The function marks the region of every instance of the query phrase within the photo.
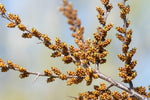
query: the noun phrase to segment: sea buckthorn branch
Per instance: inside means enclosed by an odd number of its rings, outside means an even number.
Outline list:
[[[96,60],[96,64],[98,65],[99,63],[102,64],[106,62],[106,59],[103,57],[107,56],[108,51],[107,53],[106,49],[104,49],[106,46],[110,44],[111,40],[112,39],[107,39],[107,40],[105,39],[107,35],[107,33],[113,26],[112,22],[111,24],[110,22],[107,26],[106,24],[107,18],[109,13],[113,7],[112,4],[109,4],[109,0],[101,0],[101,2],[104,6],[105,10],[104,10],[100,7],[97,6],[96,9],[98,12],[97,19],[98,17],[99,22],[102,26],[103,27],[98,26],[97,29],[97,33],[94,33],[94,38],[95,36],[96,41],[93,41],[93,44],[97,50],[97,52],[99,55],[103,55],[104,56],[99,56],[99,59]],[[99,66],[96,66],[94,67],[98,70],[99,70]]]
[[[136,60],[132,61],[132,58],[133,56],[136,52],[136,48],[134,48],[129,51],[129,45],[131,41],[132,37],[132,31],[131,29],[129,30],[126,29],[129,27],[130,21],[128,20],[127,19],[126,15],[129,14],[130,10],[130,6],[128,4],[126,7],[126,4],[127,0],[123,0],[123,3],[118,3],[119,8],[121,9],[120,14],[120,16],[124,23],[123,27],[116,27],[117,31],[121,33],[120,34],[116,34],[116,36],[119,40],[123,42],[122,49],[123,55],[121,54],[118,55],[119,59],[124,62],[125,62],[125,66],[124,68],[122,67],[119,68],[120,73],[119,74],[120,77],[124,79],[122,81],[125,83],[129,83],[129,87],[132,89],[133,89],[133,85],[132,81],[137,75],[136,71],[134,70],[133,70],[137,62]]]
[[[5,63],[0,57],[0,66],[1,72],[7,72],[9,70],[14,70],[20,72],[19,78],[20,76],[21,80],[23,78],[29,77],[29,75],[36,75],[37,77],[41,76],[45,76],[49,77],[47,79],[47,83],[54,81],[57,77],[58,78],[62,80],[65,80],[70,79],[67,81],[67,85],[78,84],[82,82],[84,79],[87,83],[87,85],[90,85],[92,82],[92,78],[97,79],[98,77],[98,75],[93,73],[94,71],[93,69],[89,69],[89,68],[84,69],[81,67],[77,67],[75,70],[75,72],[71,71],[67,71],[67,74],[69,75],[63,74],[62,74],[60,70],[59,70],[55,67],[52,66],[51,69],[52,70],[44,69],[44,73],[34,72],[28,71],[24,68],[23,67],[13,63],[14,62],[12,62],[8,60],[7,59],[7,64],[5,64]],[[35,79],[36,81],[36,78]]]
[[[82,78],[87,77],[78,71],[78,70],[72,74],[71,71],[66,72],[68,73],[68,75],[62,74],[57,68],[52,66],[51,69],[52,71],[51,71],[47,69],[44,70],[44,73],[35,72],[27,71],[26,69],[19,65],[15,64],[12,62],[8,60],[7,59],[7,64],[5,64],[5,63],[0,57],[0,64],[1,72],[7,72],[8,70],[12,70],[19,71],[20,73],[19,77],[22,79],[22,78],[29,77],[29,75],[44,76],[50,77],[47,79],[47,82],[51,82],[55,80],[55,78],[60,78],[58,79],[66,80],[72,78],[78,78],[78,77]],[[53,73],[51,72],[53,71]],[[51,81],[50,80],[51,78]]]
[[[73,9],[73,7],[71,3],[67,3],[69,2],[67,0],[63,0],[63,4],[60,8],[59,10],[63,13],[62,14],[66,16],[68,20],[68,24],[70,25],[70,30],[73,31],[72,35],[75,39],[76,42],[77,40],[83,43],[84,45],[84,40],[83,36],[84,30],[84,26],[81,25],[81,21],[80,18],[77,17],[77,10],[75,9]]]
[[[56,44],[55,42],[55,46],[54,43],[53,45],[50,38],[45,34],[43,34],[39,32],[34,28],[33,28],[30,30],[26,28],[26,25],[25,27],[22,23],[21,25],[21,20],[18,15],[9,13],[6,16],[5,12],[6,14],[6,11],[3,5],[1,4],[0,3],[1,8],[0,8],[1,10],[0,15],[4,18],[10,21],[11,22],[7,24],[7,27],[12,28],[13,28],[17,26],[18,26],[19,29],[24,32],[22,35],[23,38],[32,38],[33,35],[35,37],[42,41],[43,44],[50,49],[54,51],[54,53],[52,53],[51,57],[61,57],[59,56],[63,55],[62,60],[63,61],[67,64],[71,63],[72,62],[77,62],[75,61],[74,61],[71,55],[69,55],[69,51],[66,43],[64,42],[61,43],[60,39],[57,37],[55,40]],[[74,48],[73,46],[72,48]],[[71,50],[71,47],[70,48]]]
[[[81,26],[81,22],[79,18],[76,18],[76,10],[72,9],[72,4],[70,4],[65,0],[63,0],[64,5],[60,10],[64,13],[69,13],[66,18],[70,18],[72,19],[68,19],[68,23],[72,26],[71,31],[74,27],[75,30],[73,30],[76,34],[76,36],[71,35],[75,38],[75,42],[78,46],[80,48],[75,48],[71,45],[70,44],[68,49],[66,42],[61,42],[59,38],[56,38],[55,42],[57,43],[53,44],[52,45],[51,40],[47,35],[39,33],[34,27],[30,30],[29,30],[22,24],[20,19],[19,16],[14,14],[8,13],[8,16],[4,14],[7,12],[2,4],[0,4],[0,15],[11,22],[7,24],[7,27],[14,28],[12,27],[18,26],[18,28],[22,31],[28,33],[23,33],[22,37],[27,38],[32,38],[32,36],[34,36],[41,40],[45,46],[54,51],[54,53],[52,53],[51,57],[58,57],[62,56],[62,61],[63,61],[67,64],[71,63],[72,62],[77,66],[75,72],[71,71],[67,71],[67,75],[63,74],[55,67],[51,67],[51,70],[45,69],[43,73],[36,72],[32,72],[28,71],[24,68],[11,62],[12,61],[7,61],[6,65],[2,59],[0,59],[0,67],[2,72],[6,72],[10,69],[12,70],[19,71],[20,73],[20,78],[24,78],[29,76],[30,75],[34,75],[38,76],[36,78],[40,76],[47,76],[47,82],[51,82],[55,80],[55,78],[58,78],[62,80],[66,80],[69,79],[67,82],[68,85],[77,84],[83,81],[84,80],[86,81],[86,85],[91,85],[93,79],[95,79],[99,78],[105,80],[110,83],[110,85],[106,87],[107,86],[103,83],[100,84],[100,87],[96,86],[94,86],[95,91],[89,92],[85,92],[84,94],[80,93],[78,98],[74,98],[76,99],[83,100],[83,97],[90,99],[98,100],[98,96],[101,99],[107,99],[111,100],[112,98],[115,99],[127,99],[129,100],[137,97],[138,98],[143,100],[147,100],[144,96],[150,97],[150,93],[147,93],[144,88],[145,87],[138,87],[133,90],[132,88],[129,88],[118,82],[100,72],[98,68],[99,68],[99,64],[105,63],[106,61],[107,60],[103,58],[107,55],[107,51],[104,48],[110,43],[110,39],[105,40],[108,31],[112,28],[113,24],[109,23],[111,24],[106,25],[107,16],[112,8],[112,4],[109,4],[109,0],[101,0],[107,11],[103,11],[101,8],[97,7],[97,10],[99,13],[98,17],[99,21],[102,25],[102,27],[98,27],[97,30],[98,32],[94,34],[94,36],[95,40],[91,43],[90,39],[85,41],[82,39],[83,35],[84,27],[79,27]],[[109,89],[109,88],[113,86],[115,86],[125,91],[121,94],[115,90],[112,94]],[[95,64],[95,69],[94,69],[90,66],[90,62],[91,63]],[[122,55],[120,60],[125,61],[124,57]],[[133,54],[132,57],[134,54],[134,50],[129,51]],[[120,36],[120,40],[123,40],[124,38]],[[130,65],[134,66],[135,62],[134,62]],[[75,15],[75,17],[73,14],[73,10]],[[68,17],[68,16],[72,16],[73,17]],[[72,23],[71,21],[73,21],[73,25]],[[129,95],[130,93],[132,97]]]
[[[138,92],[137,92],[133,89],[129,88],[124,85],[120,83],[105,75],[99,71],[96,70],[95,72],[98,74],[99,78],[100,78],[112,84],[112,85],[117,87],[131,94],[131,95],[136,97],[141,100],[147,100],[149,99],[145,97]],[[146,95],[149,93],[145,93]]]

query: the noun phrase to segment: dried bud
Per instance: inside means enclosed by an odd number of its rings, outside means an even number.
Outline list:
[[[100,15],[104,15],[104,13],[103,9],[97,6],[96,5],[96,9]]]
[[[26,29],[26,27],[24,25],[20,24],[19,23],[18,27],[21,31],[25,31]]]
[[[116,34],[116,36],[119,40],[123,42],[125,40],[124,36],[123,36],[120,34]]]
[[[13,23],[8,23],[6,26],[10,28],[14,28],[16,25],[16,24],[12,22]]]
[[[0,12],[3,14],[7,13],[6,12],[5,8],[1,3],[0,6]]]
[[[7,14],[10,19],[13,20],[14,20],[14,18],[13,14],[11,14],[10,12]]]
[[[22,36],[24,38],[32,38],[32,34],[30,33],[23,33]]]
[[[21,22],[21,21],[18,15],[15,14],[14,17],[14,21],[15,19],[16,24],[20,24]]]
[[[102,25],[105,25],[105,21],[103,17],[101,15],[97,15],[97,17],[99,21]]]
[[[57,75],[60,75],[62,73],[55,67],[51,67],[52,71]]]

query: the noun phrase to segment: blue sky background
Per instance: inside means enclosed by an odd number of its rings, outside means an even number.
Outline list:
[[[50,57],[51,51],[49,50],[41,44],[38,44],[40,41],[35,38],[29,39],[25,39],[21,38],[22,32],[16,28],[12,29],[8,29],[5,25],[9,22],[2,18],[0,18],[0,56],[4,61],[9,60],[26,68],[32,71],[42,72],[46,68],[50,68],[50,66],[54,66],[58,67],[64,74],[66,70],[72,70],[76,67],[72,64],[70,65],[66,65],[61,62],[61,58],[54,59]],[[53,40],[55,40],[55,37],[59,37],[61,40],[66,42],[66,43],[75,45],[73,39],[70,34],[71,32],[68,27],[67,20],[57,9],[62,5],[61,0],[0,0],[0,3],[4,4],[8,12],[14,13],[19,15],[22,20],[22,24],[26,25],[30,29],[33,27],[42,33],[46,34]],[[86,83],[79,84],[78,86],[74,85],[70,87],[66,85],[66,81],[56,80],[55,82],[48,84],[46,82],[46,78],[41,77],[35,82],[33,82],[35,76],[30,77],[22,80],[18,78],[19,72],[10,71],[6,73],[0,73],[0,97],[4,100],[42,100],[40,99],[49,100],[61,100],[59,99],[67,100],[71,100],[66,96],[77,96],[77,93],[93,89],[93,86],[85,86]],[[149,8],[150,0],[129,0],[129,4],[131,5],[131,13],[127,16],[131,21],[130,27],[133,31],[133,39],[130,47],[137,47],[137,52],[134,57],[138,62],[136,68],[138,75],[133,81],[135,86],[144,86],[148,87],[150,83],[150,52],[149,54],[150,48],[150,6]],[[96,32],[96,29],[99,24],[96,15],[97,15],[96,6],[102,6],[99,0],[67,0],[73,3],[74,8],[78,9],[78,17],[80,17],[82,22],[85,28],[84,39],[93,38],[93,33]],[[112,29],[108,34],[107,38],[111,38],[112,42],[110,46],[107,47],[109,54],[107,58],[108,62],[101,66],[100,70],[104,73],[119,81],[118,73],[117,68],[125,65],[117,58],[117,54],[121,53],[121,42],[115,38],[115,33],[117,33],[115,29]],[[111,0],[114,2],[110,2],[114,5],[114,8],[109,15],[107,23],[111,22],[114,23],[114,28],[118,26],[123,24],[121,19],[119,17],[119,10],[117,6],[117,2],[121,2],[123,0]],[[104,81],[97,80],[92,83],[97,84]]]

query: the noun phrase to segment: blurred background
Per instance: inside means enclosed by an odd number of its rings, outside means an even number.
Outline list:
[[[58,68],[64,73],[68,70],[74,71],[75,67],[73,64],[65,65],[61,60],[61,58],[54,58],[56,59],[50,57],[52,51],[47,48],[42,44],[39,44],[39,40],[33,37],[32,39],[27,39],[21,38],[22,32],[16,28],[11,29],[6,27],[6,24],[9,22],[1,17],[0,20],[0,57],[5,61],[10,60],[17,64],[22,66],[31,71],[42,72],[45,68],[50,69],[51,66],[54,66]],[[0,72],[0,96],[1,100],[64,100],[70,100],[69,96],[77,96],[79,92],[85,92],[83,91],[93,90],[93,85],[89,86],[86,86],[85,81],[78,85],[67,86],[66,81],[62,81],[58,79],[51,83],[46,83],[46,77],[39,77],[35,83],[34,80],[35,76],[30,76],[29,78],[21,79],[18,77],[20,73],[12,71],[8,71],[7,73]],[[53,41],[58,36],[63,42],[64,40],[67,44],[71,44],[75,46],[74,41],[70,34],[71,32],[68,27],[67,20],[58,10],[62,3],[62,0],[0,0],[0,2],[4,5],[8,12],[14,13],[19,15],[24,25],[31,29],[33,27],[42,33],[47,34]],[[137,77],[133,80],[134,86],[145,86],[148,91],[148,85],[150,85],[150,62],[149,64],[150,56],[150,14],[150,10],[149,3],[150,5],[150,0],[130,0],[128,2],[131,6],[131,11],[127,18],[131,20],[130,28],[133,30],[133,38],[131,43],[130,48],[137,47],[137,52],[133,58],[139,62],[135,68],[137,71]],[[67,0],[73,3],[74,8],[78,9],[78,17],[81,18],[82,24],[85,28],[84,39],[93,38],[93,33],[98,31],[96,29],[99,24],[96,15],[97,15],[96,6],[102,6],[100,0]],[[104,73],[116,80],[120,81],[120,78],[118,76],[118,68],[125,65],[117,58],[117,54],[121,53],[121,42],[115,38],[116,30],[112,29],[108,34],[107,38],[112,38],[112,43],[106,48],[109,52],[107,59],[107,64],[101,65],[100,70]],[[111,22],[114,23],[114,28],[118,26],[122,26],[122,20],[119,18],[120,14],[119,15],[120,10],[118,8],[117,3],[123,0],[110,0],[114,7],[108,17],[107,23]],[[94,85],[99,85],[99,83],[104,81],[100,80],[92,81]],[[113,91],[116,88],[112,88]]]

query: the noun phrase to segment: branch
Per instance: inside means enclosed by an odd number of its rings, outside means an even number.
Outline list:
[[[99,71],[97,70],[95,70],[95,72],[99,77],[99,78],[104,80],[112,84],[112,85],[117,87],[120,88],[120,89],[125,91],[140,99],[141,100],[147,100],[149,99],[145,97],[138,93],[132,89],[131,89],[120,83],[105,75]]]

